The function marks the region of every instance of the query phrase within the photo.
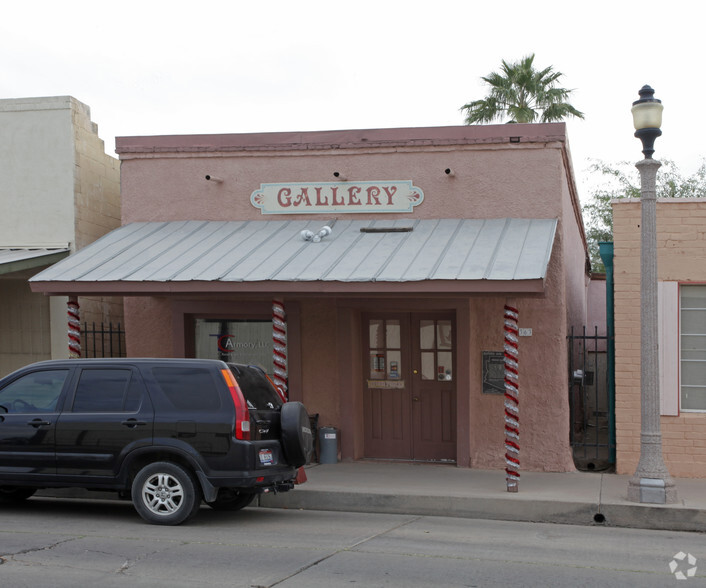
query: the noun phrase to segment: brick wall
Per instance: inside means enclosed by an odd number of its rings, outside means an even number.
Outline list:
[[[613,201],[615,288],[616,417],[617,473],[634,474],[640,455],[640,434],[641,424],[640,401],[640,237],[641,212],[639,200]],[[657,206],[658,280],[686,283],[706,283],[706,199],[659,200]],[[706,413],[681,413],[677,416],[661,416],[661,426],[665,463],[673,477],[706,477]]]

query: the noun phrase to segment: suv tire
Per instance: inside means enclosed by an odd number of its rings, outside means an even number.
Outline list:
[[[308,462],[313,449],[313,439],[310,420],[306,409],[301,402],[288,402],[281,406],[280,422],[282,437],[282,444],[287,461],[293,466],[298,468]]]
[[[135,508],[140,516],[149,523],[164,525],[178,525],[192,518],[198,511],[202,497],[201,490],[194,478],[186,469],[172,462],[156,462],[143,467],[134,478],[132,486],[132,500]]]
[[[251,504],[257,493],[239,493],[235,490],[228,488],[221,488],[215,501],[206,503],[208,506],[217,511],[237,511],[242,509]]]

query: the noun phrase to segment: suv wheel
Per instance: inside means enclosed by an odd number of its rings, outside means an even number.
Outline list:
[[[218,511],[238,511],[248,506],[254,499],[256,495],[255,493],[239,493],[235,490],[227,488],[221,488],[218,493],[217,497],[215,501],[206,503],[208,506]]]
[[[282,443],[285,455],[290,465],[298,468],[308,462],[313,449],[313,438],[309,416],[303,404],[299,402],[288,402],[282,405],[280,417],[280,421],[282,436]]]
[[[171,525],[178,525],[192,518],[198,511],[201,500],[201,491],[193,476],[186,470],[179,465],[169,462],[156,462],[146,466],[135,476],[132,486],[132,498],[134,506],[138,513],[143,519],[152,524]]]
[[[18,487],[5,486],[0,488],[0,502],[7,503],[16,503],[21,502],[29,498],[35,494],[36,490],[35,488]]]

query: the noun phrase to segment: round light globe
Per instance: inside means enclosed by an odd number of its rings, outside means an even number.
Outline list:
[[[640,100],[634,102],[631,110],[633,118],[634,128],[638,130],[649,128],[660,128],[662,123],[662,116],[663,106],[660,100],[654,98],[654,91],[650,86],[646,85],[640,90]]]

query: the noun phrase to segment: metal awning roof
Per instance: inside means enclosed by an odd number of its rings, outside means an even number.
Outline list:
[[[325,291],[338,284],[338,291],[368,291],[420,289],[431,292],[503,289],[541,292],[557,228],[557,219],[498,219],[353,220],[217,221],[136,222],[120,227],[66,259],[43,271],[30,280],[33,290],[56,294],[105,292],[141,294],[161,292]],[[327,223],[333,231],[318,242],[303,240],[302,231],[318,232]],[[479,283],[496,285],[478,288]]]
[[[69,252],[68,248],[13,247],[0,247],[0,275],[7,274],[49,265],[67,256]]]

